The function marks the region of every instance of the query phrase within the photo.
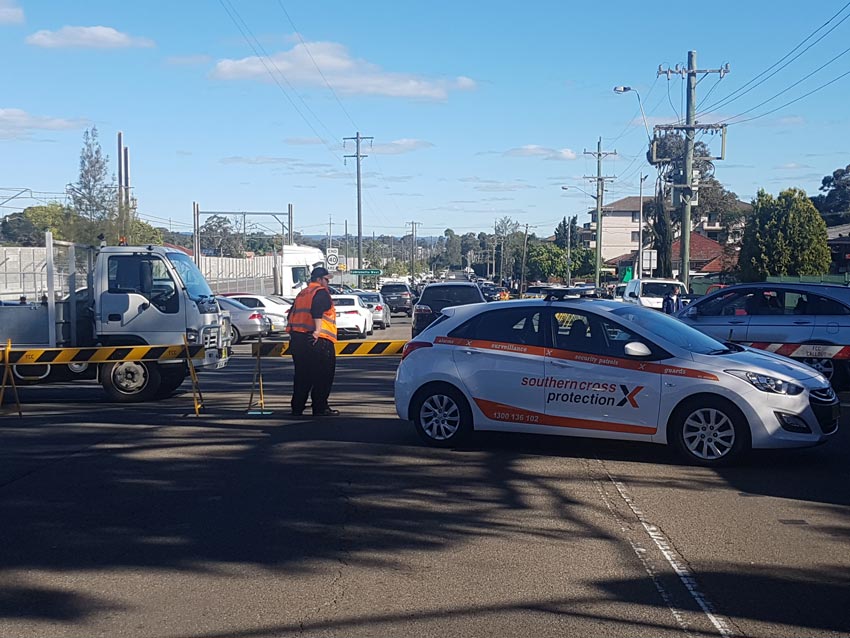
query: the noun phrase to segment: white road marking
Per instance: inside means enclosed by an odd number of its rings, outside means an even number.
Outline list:
[[[729,620],[717,612],[714,605],[701,590],[693,573],[689,568],[685,560],[681,557],[665,534],[656,526],[650,522],[639,508],[623,483],[615,479],[611,475],[602,461],[597,459],[599,464],[623,500],[639,521],[650,538],[655,544],[669,564],[693,599],[723,638],[730,638],[736,635]]]

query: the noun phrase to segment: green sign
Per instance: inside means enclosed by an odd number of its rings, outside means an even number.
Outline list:
[[[382,274],[382,270],[378,269],[353,269],[348,272],[353,275],[361,275],[374,276],[378,276]]]

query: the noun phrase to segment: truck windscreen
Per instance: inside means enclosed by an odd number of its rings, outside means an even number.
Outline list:
[[[191,298],[210,297],[213,295],[212,291],[202,274],[190,257],[183,253],[168,253],[167,257],[177,272]]]

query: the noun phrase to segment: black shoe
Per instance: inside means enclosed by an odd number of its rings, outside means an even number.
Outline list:
[[[325,410],[317,412],[313,412],[313,416],[336,416],[340,414],[339,410],[329,408],[325,409]]]
[[[292,417],[302,417],[303,415],[303,410],[291,410],[290,415]]]

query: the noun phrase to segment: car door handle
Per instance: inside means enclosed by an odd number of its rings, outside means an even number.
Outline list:
[[[555,360],[551,361],[552,365],[556,367],[567,368],[572,368],[573,366],[571,364],[564,361],[558,360]]]
[[[805,320],[804,320],[799,320],[792,322],[796,325],[809,325],[813,322]]]
[[[733,320],[729,321],[730,326],[731,325],[737,325],[746,323],[746,321],[744,320]]]
[[[107,321],[120,321],[121,319],[121,315],[119,314],[108,314]]]
[[[479,351],[472,349],[467,349],[463,350],[463,352],[469,355],[472,355],[479,354]]]

